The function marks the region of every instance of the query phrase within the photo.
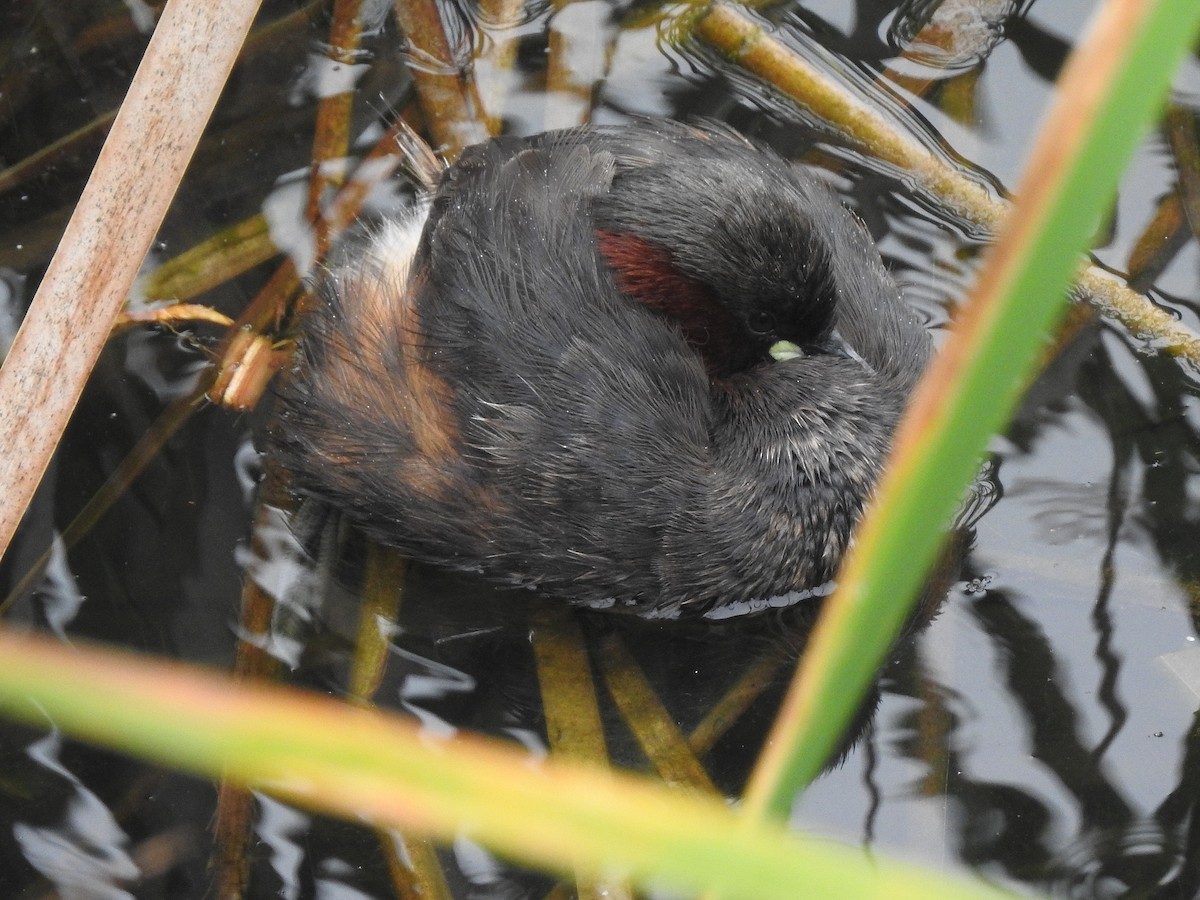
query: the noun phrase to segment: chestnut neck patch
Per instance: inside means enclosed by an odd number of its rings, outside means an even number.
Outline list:
[[[743,326],[719,303],[708,285],[677,269],[669,250],[636,235],[600,229],[596,232],[599,251],[610,267],[618,289],[662,317],[678,325],[685,339],[702,357],[710,378],[719,379],[750,367],[761,357]]]

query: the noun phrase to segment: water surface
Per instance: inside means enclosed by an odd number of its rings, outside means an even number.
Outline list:
[[[1087,325],[1040,378],[1007,434],[991,445],[998,501],[977,524],[972,548],[930,627],[897,649],[881,678],[876,712],[844,760],[795,803],[795,827],[952,870],[973,869],[1009,887],[1073,897],[1194,897],[1200,889],[1200,855],[1193,823],[1200,773],[1193,723],[1200,691],[1200,657],[1192,606],[1197,581],[1198,409],[1195,375],[1150,350],[1111,322]],[[266,412],[198,411],[101,522],[69,550],[56,538],[170,401],[188,393],[220,337],[215,327],[130,330],[110,342],[1,574],[6,591],[53,545],[47,570],[7,616],[67,639],[87,638],[226,669],[233,664],[242,578],[252,577],[279,600],[270,650],[293,683],[344,696],[357,623],[356,566],[367,552],[351,537],[332,576],[308,565],[278,522],[260,531],[260,554],[248,545],[260,462],[253,444]],[[584,115],[616,123],[633,114],[717,118],[781,151],[832,165],[827,176],[873,231],[894,274],[934,329],[943,328],[975,277],[983,238],[813,123],[802,110],[696,43],[668,41],[672,13],[655,18],[646,6],[592,1],[562,10],[534,3],[507,29],[456,6],[461,54],[517,35],[516,67],[506,74],[479,64],[482,93],[512,133],[528,133]],[[760,15],[779,38],[859,82],[995,185],[1015,185],[1056,74],[1095,3],[958,3],[948,46],[915,48],[928,4],[819,2],[771,5]],[[215,786],[67,741],[54,730],[0,726],[0,895],[18,897],[192,897],[207,891]],[[318,4],[240,64],[157,241],[146,272],[227,226],[263,212],[282,247],[303,243],[303,174],[310,155],[317,64],[329,22]],[[530,638],[530,601],[415,568],[377,702],[418,716],[432,733],[475,728],[545,752],[544,720]],[[65,11],[19,0],[0,16],[0,166],[12,166],[116,108],[146,41],[142,4],[100,3]],[[685,733],[755,659],[788,659],[803,639],[778,627],[626,625],[595,615],[583,621],[589,645],[603,648],[615,629]],[[381,849],[371,833],[257,797],[251,896],[391,897]],[[99,145],[95,137],[78,140],[0,194],[0,338],[31,298]],[[1162,132],[1143,143],[1095,252],[1099,262],[1122,273],[1161,199],[1176,189],[1176,163]],[[402,45],[384,4],[362,56],[353,131],[367,137],[412,95]],[[552,882],[511,868],[464,839],[439,851],[452,890],[461,897],[543,897]],[[771,688],[702,758],[719,790],[738,793],[787,676],[781,662]],[[1194,328],[1200,299],[1200,249],[1187,231],[1160,241],[1175,251],[1142,277],[1152,297]],[[647,760],[602,683],[600,695],[608,748],[618,764],[646,769]],[[275,268],[269,262],[196,298],[236,316]],[[546,92],[550,31],[566,37],[582,92]],[[1189,58],[1172,98],[1194,121],[1200,106],[1200,63]],[[408,190],[391,181],[372,194],[369,215],[403,208]],[[293,14],[293,4],[267,2],[260,25]]]

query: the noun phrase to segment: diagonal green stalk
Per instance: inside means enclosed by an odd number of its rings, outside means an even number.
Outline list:
[[[1073,54],[1061,78],[1059,94],[1034,149],[1014,209],[983,268],[971,302],[918,389],[898,433],[890,465],[839,579],[839,589],[820,620],[767,747],[749,783],[744,806],[748,818],[787,816],[796,791],[816,776],[879,666],[937,552],[941,537],[991,435],[1005,426],[1054,321],[1063,310],[1067,283],[1077,267],[1079,256],[1112,201],[1119,176],[1143,133],[1160,109],[1168,83],[1200,27],[1200,4],[1192,0],[1112,0],[1100,10],[1086,39]]]

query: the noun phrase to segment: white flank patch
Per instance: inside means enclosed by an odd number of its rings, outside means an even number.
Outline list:
[[[429,200],[420,200],[406,216],[385,221],[371,243],[371,253],[378,261],[388,280],[398,284],[407,282],[412,263],[429,213]]]

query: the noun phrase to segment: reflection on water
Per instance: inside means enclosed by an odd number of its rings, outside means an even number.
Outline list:
[[[795,827],[1065,897],[1194,897],[1200,889],[1195,803],[1200,799],[1200,751],[1193,724],[1200,695],[1200,654],[1192,609],[1197,595],[1200,414],[1195,377],[1110,324],[1087,324],[1038,381],[1009,431],[992,445],[999,500],[976,525],[973,547],[928,626],[896,648],[840,762],[795,803]],[[259,468],[250,441],[263,416],[204,408],[176,435],[99,525],[68,551],[61,542],[70,521],[170,401],[190,390],[219,333],[201,326],[128,331],[110,343],[1,574],[6,591],[52,546],[51,565],[7,616],[71,640],[85,637],[229,669],[234,656],[243,575],[277,600],[265,649],[293,683],[344,697],[355,674],[363,564],[370,555],[355,536],[318,522],[322,565],[314,566],[281,520],[261,525],[251,550],[252,484]],[[559,715],[575,715],[573,735],[593,731],[616,763],[735,797],[752,764],[803,638],[804,610],[690,628],[543,609],[531,595],[495,596],[476,584],[414,567],[396,621],[378,620],[388,663],[371,688],[377,703],[418,716],[433,741],[458,728],[485,731],[544,755],[563,741]],[[945,325],[974,277],[983,242],[887,171],[811,128],[798,108],[695,43],[671,44],[671,23],[643,4],[593,3],[558,17],[549,4],[528,4],[515,19],[456,5],[454,48],[481,50],[480,93],[515,134],[591,107],[593,121],[618,121],[633,112],[718,118],[796,158],[810,153],[871,229],[911,300],[935,329]],[[1014,184],[1054,78],[1092,3],[853,3],[817,0],[761,12],[787,46],[820,48],[815,57],[909,122],[928,122],[950,156],[971,161],[1006,185]],[[63,740],[53,728],[0,727],[0,894],[7,897],[193,897],[209,891],[214,786]],[[0,170],[0,260],[5,310],[28,303],[143,47],[142,24],[124,3],[55,8],[20,0],[0,15],[0,167],[16,165],[75,129],[92,127],[9,184]],[[327,10],[268,2],[262,20],[284,23],[240,65],[159,238],[155,264],[265,210],[282,243],[312,248],[294,186],[310,151],[315,83],[311,59],[327,38]],[[421,845],[308,814],[259,795],[253,820],[251,896],[391,897],[387,857],[417,857]],[[1149,225],[1176,190],[1174,145],[1155,134],[1137,156],[1096,256],[1109,268],[1130,270],[1189,325],[1196,326],[1200,250],[1186,223]],[[412,90],[387,4],[371,6],[380,16],[356,61],[355,134],[378,133],[377,120],[408,104]],[[499,861],[465,837],[437,851],[450,891],[462,897],[544,897],[554,883]],[[197,298],[235,316],[273,271],[258,264]],[[1189,60],[1174,99],[1191,122],[1200,107],[1200,64]],[[402,207],[406,191],[391,182],[368,200],[371,214]],[[595,694],[595,722],[580,722],[577,689]]]

